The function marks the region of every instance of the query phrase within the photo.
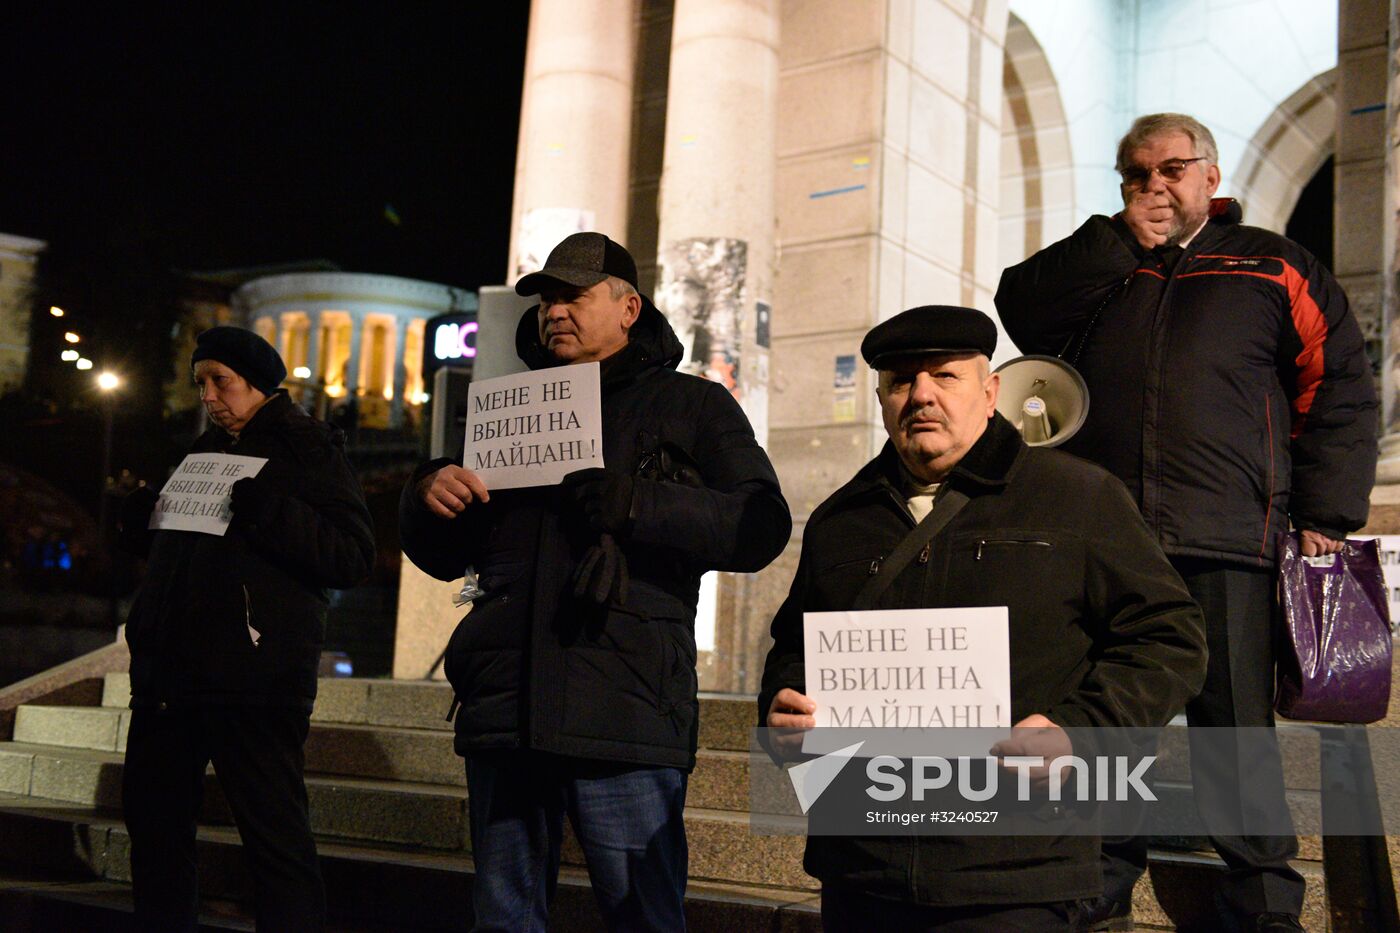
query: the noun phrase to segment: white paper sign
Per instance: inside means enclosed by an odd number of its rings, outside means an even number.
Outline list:
[[[809,613],[804,614],[806,694],[817,703],[817,727],[864,728],[1006,727],[1011,725],[1008,614],[1007,607],[980,607]]]
[[[1378,535],[1374,536],[1352,536],[1351,540],[1360,541],[1370,540],[1374,537],[1378,543],[1380,563],[1383,573],[1390,614],[1392,635],[1400,624],[1400,535]]]
[[[580,469],[603,466],[601,434],[602,422],[598,366],[596,362],[507,375],[470,384],[463,466],[479,475],[490,490],[557,484],[565,475]]]
[[[223,536],[227,531],[230,520],[231,487],[237,480],[256,476],[267,462],[267,458],[215,453],[201,453],[187,455],[162,489],[148,527],[157,530],[184,530]]]

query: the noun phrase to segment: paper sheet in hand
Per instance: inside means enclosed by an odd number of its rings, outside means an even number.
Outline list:
[[[807,695],[817,703],[817,732],[808,732],[802,750],[813,754],[834,750],[821,747],[823,728],[886,728],[987,727],[1011,726],[1008,616],[1006,607],[859,611],[804,613],[804,646]],[[829,741],[842,742],[839,732]]]
[[[490,490],[557,484],[565,475],[580,469],[603,466],[601,434],[601,410],[598,363],[588,363],[508,375],[470,384],[463,466],[479,475]]]
[[[200,453],[187,455],[162,489],[148,527],[155,530],[185,530],[223,536],[227,531],[231,518],[230,505],[232,484],[241,479],[256,476],[267,462],[267,458],[215,453]]]

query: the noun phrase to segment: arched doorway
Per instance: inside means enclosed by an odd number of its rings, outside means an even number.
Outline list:
[[[1235,178],[1226,180],[1229,192],[1243,204],[1246,223],[1283,233],[1304,189],[1335,151],[1336,103],[1336,70],[1332,69],[1309,80],[1274,110],[1251,138]]]
[[[1004,54],[1001,142],[999,258],[1002,268],[1019,262],[1046,245],[1067,236],[1074,228],[1074,180],[1069,130],[1057,82],[1044,51],[1026,24],[1012,13],[1009,17]]]

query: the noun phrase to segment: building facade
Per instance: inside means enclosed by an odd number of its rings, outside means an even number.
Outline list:
[[[1276,0],[1147,4],[1123,0],[533,0],[527,49],[507,281],[537,268],[554,243],[574,230],[601,229],[633,250],[648,288],[692,351],[687,369],[724,382],[747,411],[778,469],[799,536],[808,513],[869,458],[883,440],[871,374],[858,362],[859,339],[869,327],[913,304],[962,303],[990,311],[1000,270],[1073,231],[1091,213],[1116,211],[1121,204],[1113,164],[1117,140],[1138,113],[1169,110],[1192,113],[1210,125],[1219,143],[1225,194],[1239,198],[1251,223],[1282,231],[1304,187],[1328,159],[1335,159],[1337,222],[1335,266],[1378,356],[1382,356],[1382,213],[1388,5],[1377,0],[1304,3]],[[710,689],[753,692],[767,641],[767,623],[789,585],[796,547],[760,576],[725,578],[717,591],[714,645],[702,663],[702,684]],[[1017,353],[1003,340],[997,362]]]
[[[30,318],[29,289],[38,255],[46,244],[39,240],[0,232],[0,395],[23,384],[29,349],[29,324]]]

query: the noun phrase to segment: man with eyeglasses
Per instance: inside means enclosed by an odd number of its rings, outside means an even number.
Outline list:
[[[1127,484],[1151,529],[1205,612],[1210,659],[1205,688],[1185,709],[1191,726],[1272,726],[1275,620],[1273,568],[1276,535],[1297,528],[1305,555],[1333,554],[1366,520],[1376,464],[1377,402],[1371,368],[1358,324],[1338,283],[1319,260],[1282,235],[1243,225],[1236,201],[1212,198],[1222,181],[1211,131],[1188,115],[1165,113],[1139,117],[1119,144],[1117,161],[1124,207],[1115,217],[1093,216],[1073,234],[1004,272],[995,302],[1008,334],[1024,352],[1061,355],[1077,365],[1091,391],[1088,421],[1064,448],[1106,466]],[[1193,778],[1197,788],[1212,787],[1234,826],[1278,826],[1278,836],[1214,832],[1211,840],[1228,867],[1219,892],[1223,905],[1243,930],[1297,931],[1305,884],[1288,860],[1298,852],[1284,801],[1281,763],[1274,743],[1250,760],[1209,750],[1193,728]],[[1131,929],[1131,889],[1146,866],[1146,840],[1138,837],[1104,844],[1105,894],[1094,907],[1098,929]]]

